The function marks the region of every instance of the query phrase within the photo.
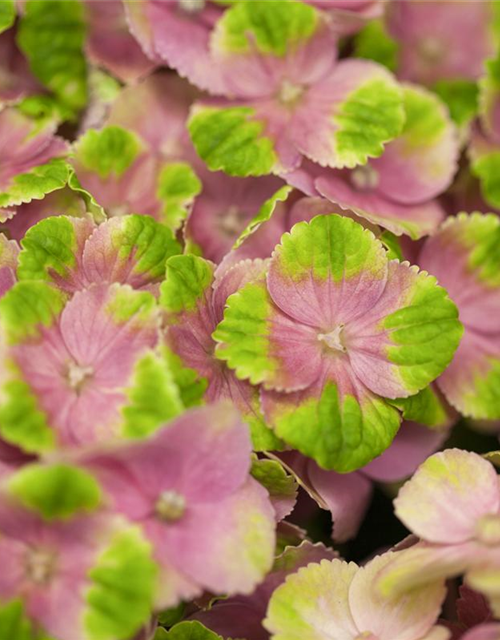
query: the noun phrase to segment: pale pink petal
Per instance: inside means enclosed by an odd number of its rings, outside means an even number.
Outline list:
[[[443,452],[435,454],[422,464],[413,477],[404,485],[394,503],[396,514],[410,530],[429,542],[449,544],[465,542],[474,538],[479,519],[488,514],[496,514],[500,509],[500,490],[497,475],[493,466],[477,454],[456,449],[450,449]]]
[[[462,640],[498,640],[500,637],[500,623],[492,623],[490,624],[481,625],[475,628],[470,630],[462,636]]]

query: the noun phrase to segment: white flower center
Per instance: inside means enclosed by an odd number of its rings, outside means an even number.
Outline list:
[[[56,563],[56,555],[52,552],[40,549],[33,549],[28,552],[25,563],[25,569],[27,578],[32,582],[38,585],[45,585],[49,583],[55,573]]]
[[[363,166],[357,167],[351,171],[350,180],[355,189],[359,191],[369,191],[374,189],[378,186],[379,180],[379,173],[368,164]]]
[[[281,83],[281,85],[278,94],[278,98],[280,102],[284,105],[288,106],[292,106],[296,104],[296,103],[304,93],[304,87],[300,85],[295,84],[286,79]]]
[[[178,0],[178,5],[182,11],[187,13],[194,14],[199,12],[203,10],[205,6],[205,0]]]
[[[72,389],[78,393],[80,392],[85,384],[94,374],[94,369],[91,367],[87,367],[81,366],[74,362],[70,362],[68,366],[67,374],[67,378],[69,385]]]
[[[168,490],[161,493],[155,505],[155,515],[161,520],[165,522],[174,522],[179,520],[184,515],[186,507],[186,502],[184,496],[173,490]]]
[[[439,61],[445,53],[445,46],[439,38],[432,36],[428,36],[421,39],[418,43],[418,50],[421,56],[429,63],[433,63]]]
[[[344,324],[340,324],[331,331],[327,333],[319,333],[317,337],[319,341],[320,341],[327,345],[331,349],[345,353],[347,351],[342,338],[342,333],[344,328]]]
[[[479,541],[488,546],[500,546],[500,514],[488,514],[481,517],[477,523],[476,528],[476,533]]]
[[[219,226],[222,232],[228,237],[232,237],[240,232],[242,228],[242,214],[239,210],[237,206],[231,205],[225,213],[220,215],[220,219]]]

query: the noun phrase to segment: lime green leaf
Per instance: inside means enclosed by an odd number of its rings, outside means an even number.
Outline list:
[[[283,202],[286,201],[293,188],[288,186],[284,186],[277,191],[271,198],[264,202],[256,216],[252,219],[240,235],[233,246],[233,250],[239,248],[247,238],[257,231],[260,226],[271,218],[279,202]]]
[[[51,639],[35,631],[29,619],[25,616],[23,604],[20,600],[15,600],[0,608],[0,638],[7,640],[49,640]]]
[[[16,11],[15,8],[15,0],[0,0],[0,33],[11,27],[14,24]]]
[[[272,171],[277,159],[272,140],[263,135],[264,123],[253,118],[255,112],[252,108],[244,107],[219,108],[203,106],[197,106],[193,111],[188,124],[189,133],[198,154],[206,163],[211,170],[222,170],[231,175],[245,177],[251,175],[258,176],[268,174]]]
[[[400,261],[404,261],[404,257],[400,246],[398,237],[389,231],[388,230],[384,230],[379,237],[387,252],[387,257],[389,260],[396,259]]]
[[[489,205],[495,208],[500,208],[500,182],[498,179],[500,172],[500,151],[493,151],[478,158],[472,163],[471,168],[472,173],[480,179],[482,195]]]
[[[63,464],[46,465],[28,465],[13,475],[8,482],[8,491],[14,496],[27,508],[37,511],[47,520],[66,519],[78,512],[94,510],[100,504],[101,494],[97,481],[88,473],[80,469]]]
[[[432,386],[430,386],[415,395],[408,398],[392,400],[388,400],[389,403],[401,410],[404,418],[409,421],[420,423],[432,428],[437,428],[442,427],[448,424],[450,419],[449,411],[444,401]]]
[[[462,126],[471,122],[476,115],[478,110],[478,85],[472,81],[460,79],[447,80],[441,80],[434,84],[432,88],[437,95],[445,102],[448,107],[451,117],[457,125]]]
[[[83,48],[85,36],[84,6],[77,0],[28,0],[24,5],[24,14],[19,25],[18,42],[21,49],[27,57],[34,75],[48,88],[52,91],[61,102],[74,111],[82,109],[87,101],[87,71]]]
[[[194,199],[201,191],[202,185],[196,174],[189,164],[181,162],[166,164],[161,170],[158,179],[157,197],[162,202],[163,206],[161,215],[163,223],[170,228],[175,231],[179,229],[187,216]]]
[[[7,190],[0,194],[0,208],[6,208],[41,199],[46,195],[52,192],[63,188],[69,180],[69,167],[65,160],[61,158],[55,158],[44,164],[33,168],[25,173],[16,175],[12,180]]]
[[[99,224],[108,218],[102,206],[98,204],[93,195],[91,194],[83,188],[75,173],[74,169],[71,166],[68,181],[68,187],[82,198],[86,205],[87,211],[92,215],[95,222]]]
[[[198,373],[194,370],[184,366],[180,357],[169,349],[165,348],[164,355],[169,369],[177,386],[182,404],[186,408],[197,406],[203,403],[203,398],[208,384],[208,380],[204,378],[200,379]]]
[[[84,169],[97,173],[101,179],[105,179],[112,175],[119,177],[130,167],[139,154],[142,146],[138,137],[133,133],[117,126],[109,126],[100,130],[90,129],[79,139],[75,145],[74,153],[75,159]]]
[[[110,546],[103,554],[95,567],[90,570],[89,576],[93,584],[87,594],[88,610],[85,617],[85,625],[93,640],[125,640],[136,633],[151,614],[157,573],[157,568],[151,556],[150,544],[144,540],[138,529],[128,528],[116,534]]]
[[[202,258],[192,255],[172,256],[167,262],[167,271],[166,280],[161,284],[160,303],[171,313],[178,313],[196,309],[198,302],[203,299],[206,291],[212,285],[214,265]]]
[[[251,469],[251,474],[261,485],[265,487],[272,498],[294,500],[297,495],[298,486],[296,481],[293,476],[287,474],[282,464],[276,460],[254,458]]]

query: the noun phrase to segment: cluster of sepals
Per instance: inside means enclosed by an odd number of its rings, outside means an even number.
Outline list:
[[[231,0],[2,0],[0,9],[0,640],[499,640],[500,620],[500,484],[494,467],[500,457],[443,447],[459,418],[494,426],[500,415],[500,74],[498,11],[495,2],[423,3],[413,0],[321,0],[265,2]],[[413,536],[360,566],[343,560],[332,547],[310,541],[307,532],[289,521],[299,495],[331,513],[336,543],[356,537],[376,483],[399,488],[393,511]],[[454,597],[445,580],[463,577],[456,616],[440,617]]]

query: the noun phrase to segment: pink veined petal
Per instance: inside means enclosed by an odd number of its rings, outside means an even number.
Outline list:
[[[340,543],[355,537],[362,522],[369,505],[372,493],[371,482],[360,473],[356,472],[345,474],[337,474],[336,472],[323,470],[313,461],[308,462],[308,477],[311,485],[325,503],[332,515],[333,527],[332,537],[335,541]]]
[[[375,459],[362,469],[362,473],[373,480],[381,482],[395,482],[409,477],[426,458],[439,449],[449,435],[449,429],[432,429],[420,424],[404,420],[392,444],[382,455]]]
[[[91,0],[86,2],[86,9],[89,22],[89,32],[87,37],[86,48],[87,54],[93,63],[104,67],[123,82],[133,82],[150,73],[155,68],[155,63],[148,59],[138,43],[130,33],[126,21],[123,5],[120,0]]]
[[[217,324],[223,319],[224,307],[229,296],[236,292],[248,283],[257,279],[263,275],[266,267],[266,262],[262,260],[257,259],[255,260],[244,260],[227,269],[220,268],[215,271],[215,280],[213,286],[213,297],[212,302],[215,320]]]
[[[349,603],[353,618],[360,632],[371,632],[380,640],[417,640],[426,634],[433,626],[439,614],[446,592],[445,585],[443,580],[428,584],[424,588],[408,593],[402,593],[392,599],[383,598],[376,587],[375,579],[378,575],[398,554],[388,552],[380,556],[377,556],[356,573],[349,589]]]
[[[492,465],[477,454],[455,449],[449,449],[431,456],[420,467],[411,479],[404,485],[394,503],[396,514],[409,529],[425,540],[434,543],[453,544],[465,542],[475,538],[478,522],[482,516],[499,513],[500,507],[500,489],[497,475]]]
[[[445,218],[445,213],[441,206],[435,201],[424,202],[417,205],[408,205],[388,197],[377,189],[357,190],[353,183],[355,172],[366,171],[365,166],[350,171],[323,171],[314,182],[316,188],[321,195],[335,203],[343,209],[350,209],[359,216],[381,226],[398,235],[407,234],[415,239],[433,232]],[[372,160],[366,166],[371,168]]]
[[[41,86],[31,73],[28,63],[26,59],[19,49],[16,42],[16,30],[12,28],[0,33],[0,102],[5,103],[15,103],[22,98],[42,90]]]
[[[175,567],[209,591],[231,593],[251,593],[266,567],[270,568],[272,560],[268,550],[273,547],[275,520],[274,511],[269,501],[267,491],[250,477],[241,488],[222,500],[196,504],[177,522],[163,527],[163,531],[156,541],[161,554]]]
[[[391,35],[397,39],[400,48],[398,76],[404,79],[429,85],[441,79],[462,78],[474,80],[483,74],[483,61],[494,54],[494,40],[492,28],[492,8],[488,3],[478,2],[463,2],[452,0],[448,2],[432,1],[424,3],[417,0],[396,0],[388,13],[388,25]],[[470,41],[471,46],[464,48],[464,41]]]
[[[105,125],[119,126],[132,131],[139,135],[148,146],[151,151],[165,158],[179,159],[185,155],[185,146],[189,145],[186,139],[186,122],[191,104],[197,94],[196,90],[184,80],[173,74],[156,73],[132,86],[123,89],[112,104]],[[108,0],[101,0],[106,4]],[[142,116],[147,113],[147,118]]]

